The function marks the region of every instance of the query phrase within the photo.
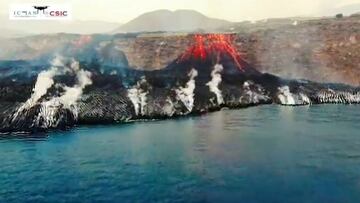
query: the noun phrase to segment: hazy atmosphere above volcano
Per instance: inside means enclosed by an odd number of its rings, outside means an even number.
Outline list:
[[[339,12],[346,14],[360,11],[360,0],[270,0],[179,0],[104,0],[100,1],[76,0],[58,0],[56,1],[41,1],[41,4],[52,3],[67,3],[71,5],[73,9],[73,17],[75,20],[92,21],[104,21],[120,23],[125,23],[144,13],[159,9],[177,10],[178,9],[189,9],[198,11],[210,17],[233,21],[256,20],[268,18],[277,18],[295,16],[319,16],[332,15]],[[0,3],[1,13],[6,15],[8,6],[15,3],[26,3],[39,4],[39,1],[29,0],[2,0]]]

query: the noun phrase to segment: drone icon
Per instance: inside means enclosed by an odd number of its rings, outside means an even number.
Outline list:
[[[40,11],[44,11],[43,12],[50,6],[33,6],[36,10]]]

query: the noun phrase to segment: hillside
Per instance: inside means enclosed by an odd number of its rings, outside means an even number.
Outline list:
[[[261,23],[241,25],[236,24],[223,27],[224,32],[231,30],[234,36],[233,42],[237,49],[242,52],[245,60],[254,67],[263,72],[267,72],[288,78],[302,78],[322,82],[340,82],[355,85],[360,85],[360,16],[339,18],[326,18],[306,20],[297,19],[298,23],[294,24],[294,19],[288,20],[271,20]],[[107,64],[117,64],[128,63],[132,68],[152,70],[164,68],[186,50],[193,41],[193,37],[187,34],[179,35],[175,33],[148,33],[142,34],[93,35],[89,36],[63,34],[53,35],[45,35],[22,38],[14,40],[1,40],[0,60],[24,60],[34,59],[45,55],[49,56],[55,52],[71,56],[78,56],[85,60],[97,58]],[[127,60],[122,61],[123,57]]]
[[[204,30],[206,31],[215,29],[221,26],[224,26],[230,24],[230,22],[223,20],[218,19],[210,18],[198,12],[191,10],[178,10],[174,11],[164,10],[158,10],[146,13],[141,15],[113,31],[114,33],[135,32],[144,32],[169,31],[173,32],[180,31],[193,31]]]

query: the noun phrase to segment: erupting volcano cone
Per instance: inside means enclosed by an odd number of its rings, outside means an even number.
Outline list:
[[[203,61],[210,60],[214,61],[219,64],[221,58],[226,57],[230,58],[236,65],[239,70],[244,71],[244,63],[247,63],[243,60],[241,52],[240,54],[233,44],[233,40],[234,36],[229,34],[197,34],[193,36],[193,40],[190,47],[186,50],[184,54],[181,55],[178,61],[181,62],[189,60]]]

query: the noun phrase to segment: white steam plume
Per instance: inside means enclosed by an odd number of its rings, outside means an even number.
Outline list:
[[[57,100],[66,107],[70,107],[71,105],[75,105],[78,100],[81,96],[85,87],[92,84],[91,75],[91,73],[87,71],[80,69],[79,64],[77,61],[73,60],[71,64],[71,69],[76,72],[77,84],[76,84],[72,87],[65,86],[64,89],[65,89],[65,93],[61,96],[56,98],[51,99],[53,100]]]
[[[266,94],[264,89],[261,85],[257,84],[250,80],[248,80],[243,83],[243,90],[244,92],[242,96],[240,96],[239,100],[241,103],[245,103],[256,104],[262,101],[266,101],[270,99]]]
[[[72,59],[70,66],[65,66],[63,62],[64,58],[60,56],[56,56],[52,62],[52,66],[49,70],[43,71],[38,75],[36,83],[31,96],[17,111],[13,116],[13,120],[17,118],[20,114],[29,109],[39,102],[40,98],[46,94],[49,88],[54,85],[54,76],[59,75],[63,75],[69,72],[72,72],[76,74],[77,83],[72,87],[65,86],[60,84],[65,91],[62,95],[58,97],[54,97],[47,101],[42,101],[40,104],[40,110],[38,115],[34,122],[36,126],[43,127],[45,128],[52,127],[56,127],[61,119],[62,118],[56,118],[56,115],[62,107],[64,109],[69,109],[73,114],[76,119],[78,114],[76,107],[76,103],[80,98],[83,92],[83,89],[88,85],[92,84],[91,77],[91,73],[87,71],[80,69],[78,62]],[[41,126],[40,125],[40,121],[42,122]]]
[[[188,74],[190,78],[185,87],[181,87],[175,91],[179,100],[181,100],[188,110],[190,112],[191,112],[194,106],[194,98],[195,82],[195,78],[198,74],[198,72],[194,69],[192,69],[189,74]]]
[[[295,100],[288,86],[283,86],[285,87],[280,87],[279,89],[279,93],[278,97],[281,103],[281,104],[286,105],[295,105]]]
[[[223,66],[220,64],[216,64],[214,67],[213,71],[211,72],[212,80],[205,85],[209,86],[210,91],[214,93],[216,95],[217,101],[217,102],[219,105],[224,103],[224,102],[221,90],[220,91],[219,87],[218,87],[222,80],[221,73],[223,69]]]
[[[41,97],[45,95],[47,91],[54,83],[53,77],[57,75],[65,74],[64,73],[64,71],[59,70],[58,67],[60,66],[64,66],[62,62],[62,57],[60,56],[56,56],[51,63],[51,69],[42,71],[38,74],[37,79],[35,85],[32,91],[33,92],[30,98],[21,106],[19,108],[12,118],[17,118],[22,111],[29,109],[35,105]]]
[[[37,124],[41,120],[45,121],[42,127],[56,127],[60,119],[55,117],[57,113],[61,108],[66,109],[71,111],[75,119],[79,118],[78,117],[78,112],[76,106],[76,102],[81,98],[83,91],[85,87],[92,84],[91,73],[87,71],[80,69],[78,61],[73,60],[70,66],[70,70],[76,73],[77,83],[72,87],[65,86],[63,87],[65,91],[61,96],[52,98],[48,101],[42,102],[40,111],[37,117]]]
[[[281,104],[283,105],[287,105],[291,106],[296,105],[307,105],[311,103],[310,99],[305,94],[301,93],[296,94],[290,92],[290,88],[288,86],[278,87],[278,99],[279,99]]]
[[[144,115],[145,113],[145,107],[147,103],[147,94],[149,93],[141,89],[141,84],[146,83],[146,79],[144,78],[142,78],[134,87],[128,90],[128,96],[132,103],[133,103],[136,116],[137,115]]]

